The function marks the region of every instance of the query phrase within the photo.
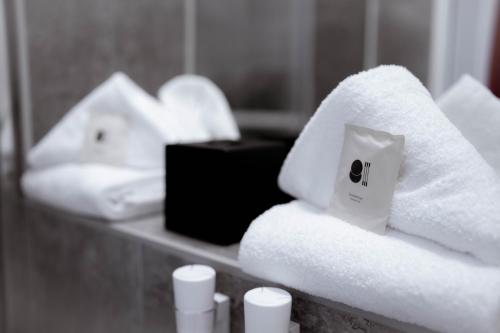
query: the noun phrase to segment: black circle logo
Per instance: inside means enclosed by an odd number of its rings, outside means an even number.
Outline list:
[[[357,183],[361,180],[362,176],[363,165],[361,161],[360,160],[356,160],[352,163],[350,173],[349,175],[352,182]]]

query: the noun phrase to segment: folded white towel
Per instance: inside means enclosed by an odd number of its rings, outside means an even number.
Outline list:
[[[433,240],[457,250],[471,253],[488,262],[500,264],[500,181],[495,172],[438,108],[423,85],[406,69],[396,66],[382,66],[375,69],[352,76],[343,81],[322,103],[301,134],[284,163],[279,179],[280,187],[289,194],[322,208],[327,207],[334,192],[335,181],[346,123],[405,135],[406,141],[405,145],[406,155],[401,178],[394,195],[389,225],[397,229]]]
[[[500,174],[500,101],[491,91],[469,75],[465,75],[438,99],[438,104],[441,109],[451,121],[461,132],[476,148],[486,161],[491,164],[496,171]]]
[[[70,212],[83,215],[111,220],[117,220],[131,218],[147,214],[161,212],[165,193],[164,184],[164,169],[136,170],[128,168],[94,164],[65,164],[49,168],[27,171],[22,178],[22,187],[25,194],[30,199]]]
[[[239,261],[244,271],[252,275],[288,286],[308,293],[403,321],[416,324],[440,331],[458,333],[483,332],[500,333],[500,268],[487,266],[470,256],[451,251],[432,242],[390,229],[384,237],[338,220],[303,202],[296,201],[288,204],[273,207],[254,221],[244,236],[240,246]]]
[[[76,163],[84,160],[85,146],[89,123],[95,115],[109,114],[122,117],[128,124],[126,141],[123,148],[125,156],[119,165],[142,168],[152,168],[161,167],[164,162],[164,143],[177,142],[185,139],[188,133],[184,132],[175,117],[164,110],[161,103],[148,94],[122,73],[115,73],[106,81],[95,89],[86,97],[69,111],[49,132],[41,141],[30,150],[27,157],[29,166],[35,169],[65,163]],[[110,121],[106,126],[111,127],[115,122]]]
[[[112,220],[124,219],[161,211],[164,197],[164,145],[170,143],[223,139],[239,139],[239,132],[222,92],[209,80],[192,76],[180,77],[171,81],[162,90],[167,107],[148,94],[122,73],[116,73],[92,92],[68,112],[28,154],[29,170],[23,175],[22,184],[26,197],[75,213]],[[202,121],[197,129],[190,116],[197,117]]]
[[[165,194],[164,185],[164,144],[187,140],[189,134],[180,125],[175,116],[167,112],[162,104],[144,91],[124,74],[116,73],[92,92],[68,112],[28,154],[29,170],[23,175],[22,185],[25,195],[30,199],[74,213],[111,220],[120,220],[161,211]]]
[[[191,135],[190,139],[197,141],[220,140],[238,140],[240,137],[239,129],[233,116],[228,102],[223,93],[214,83],[205,77],[193,75],[181,75],[169,81],[160,88],[158,94],[159,98],[166,107],[168,112],[175,114],[181,124]]]

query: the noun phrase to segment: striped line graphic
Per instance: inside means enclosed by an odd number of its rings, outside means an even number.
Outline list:
[[[368,183],[369,171],[371,164],[370,162],[365,162],[364,165],[362,180],[362,185],[366,187],[367,187]]]

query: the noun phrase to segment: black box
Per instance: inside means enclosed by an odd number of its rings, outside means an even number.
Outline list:
[[[283,162],[290,147],[287,143],[278,141],[244,140],[236,142],[224,141],[190,144],[167,145],[166,150],[166,175],[165,226],[169,230],[217,244],[226,245],[239,242],[251,222],[259,215],[274,205],[290,201],[291,197],[282,192],[277,185],[277,179]]]

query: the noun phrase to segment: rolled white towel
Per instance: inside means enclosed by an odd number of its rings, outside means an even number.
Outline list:
[[[438,99],[438,104],[441,109],[451,121],[474,146],[487,162],[500,174],[500,100],[487,88],[475,79],[468,75],[464,75],[446,92]]]
[[[165,111],[161,103],[144,91],[123,73],[115,73],[106,81],[96,88],[63,117],[29,152],[27,158],[29,167],[35,169],[67,163],[76,163],[83,160],[88,126],[93,116],[103,114],[121,116],[128,125],[124,150],[126,155],[119,164],[123,166],[142,168],[154,168],[161,167],[164,162],[164,144],[185,140],[188,135],[181,127],[175,116]],[[111,121],[109,126],[115,123]]]
[[[389,225],[405,232],[433,240],[458,251],[469,252],[487,262],[500,264],[500,180],[492,168],[450,122],[437,106],[424,86],[407,70],[398,66],[383,66],[352,76],[343,81],[322,103],[302,132],[284,163],[279,178],[280,187],[288,193],[323,209],[327,207],[334,192],[336,174],[343,142],[344,127],[346,123],[405,135],[406,158],[399,183],[394,195]]]
[[[240,139],[240,133],[228,102],[222,91],[209,79],[201,76],[191,75],[182,75],[172,79],[166,83],[159,89],[158,96],[166,107],[167,111],[174,114],[179,120],[181,124],[190,134],[191,141],[228,140],[236,140]]]
[[[495,266],[488,266],[470,256],[451,251],[435,243],[390,229],[385,237],[356,227],[328,215],[304,202],[295,201],[291,203],[273,207],[254,221],[244,236],[240,246],[239,260],[243,270],[252,275],[275,282],[315,295],[398,320],[423,326],[442,332],[465,333],[500,333],[500,269]]]
[[[164,169],[138,170],[127,168],[94,164],[64,164],[58,166],[37,170],[32,170],[25,172],[22,178],[22,187],[26,196],[31,199],[66,211],[91,217],[103,218],[109,220],[118,220],[136,217],[147,214],[156,213],[162,210],[165,193],[164,184]]]

